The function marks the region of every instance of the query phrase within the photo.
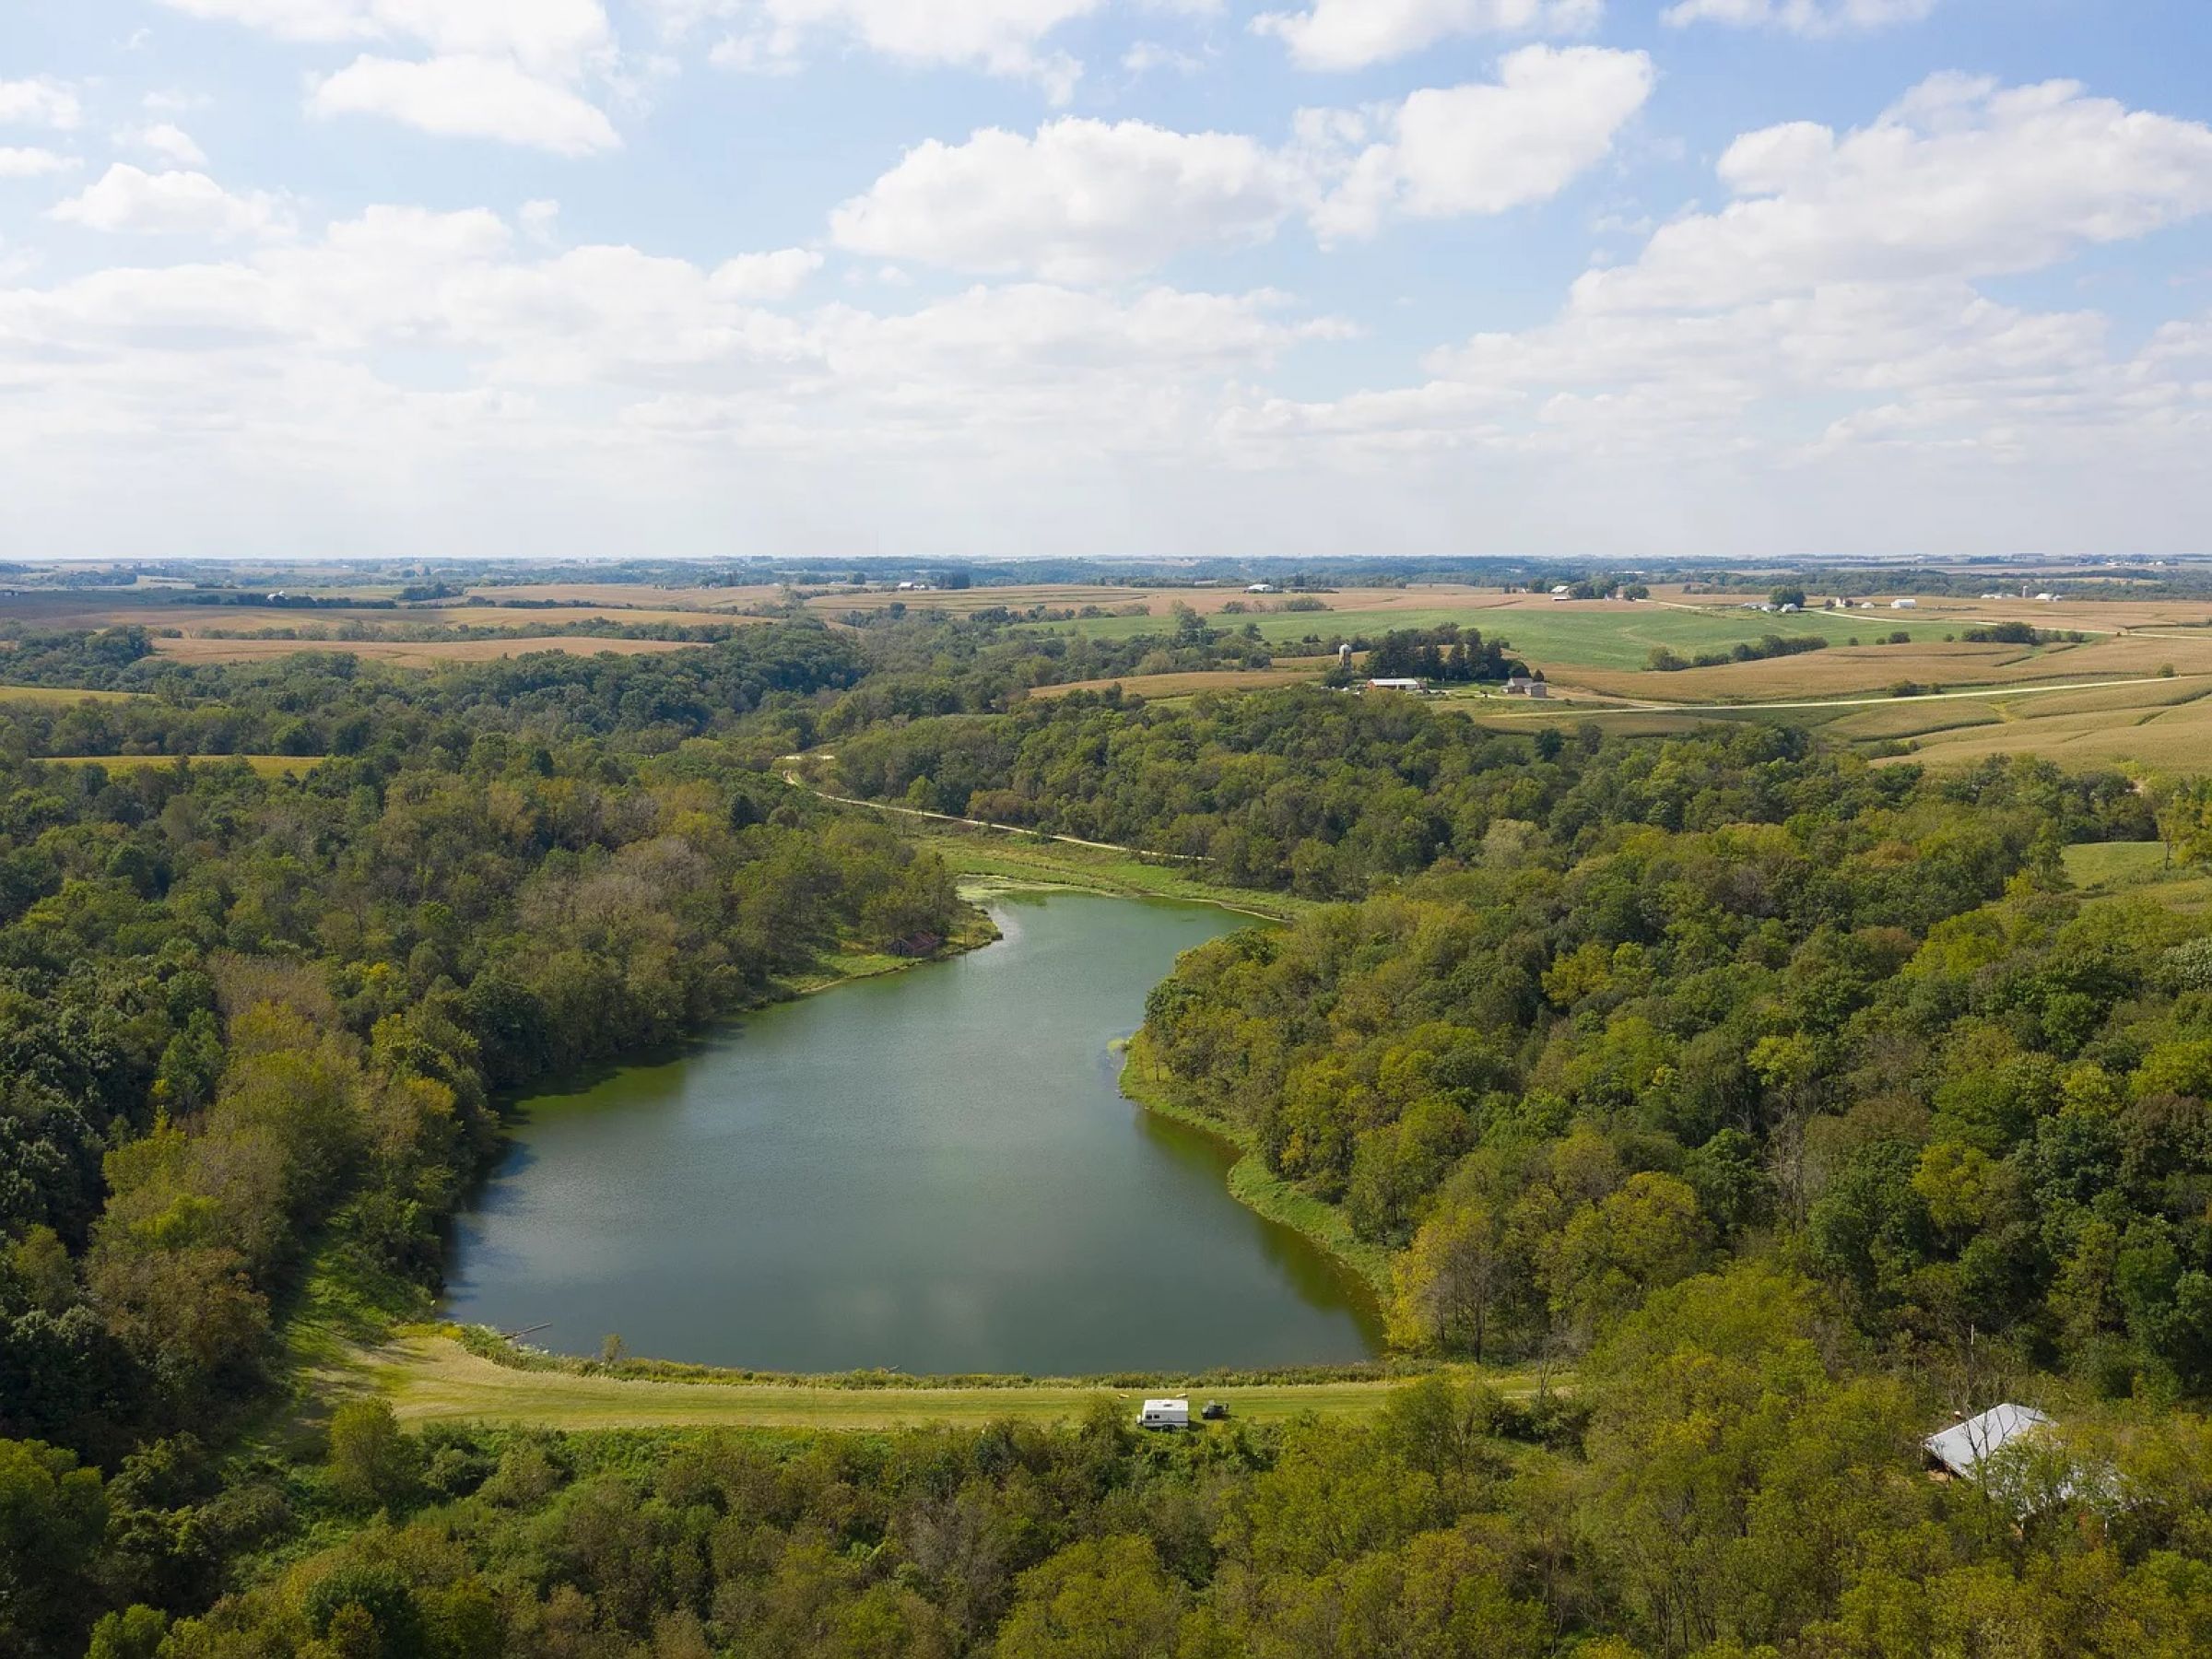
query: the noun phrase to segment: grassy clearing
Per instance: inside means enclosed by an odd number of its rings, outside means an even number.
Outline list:
[[[915,837],[919,844],[937,853],[962,880],[963,891],[986,895],[993,891],[1067,889],[1124,897],[1147,897],[1212,904],[1268,919],[1284,920],[1320,907],[1316,902],[1286,894],[1231,888],[1203,880],[1182,866],[1153,863],[1139,857],[983,830],[971,830],[934,825]]]
[[[1251,1139],[1179,1102],[1167,1084],[1158,1077],[1142,1032],[1130,1044],[1119,1085],[1124,1096],[1148,1110],[1196,1128],[1239,1147],[1243,1155],[1229,1175],[1231,1195],[1263,1217],[1300,1232],[1356,1274],[1380,1300],[1387,1301],[1393,1288],[1389,1252],[1357,1238],[1341,1210],[1309,1194],[1272,1173]]]
[[[99,766],[111,772],[174,768],[182,759],[194,766],[221,766],[242,762],[263,777],[301,777],[322,762],[324,757],[253,756],[206,755],[183,758],[164,755],[140,756],[39,757],[41,764],[74,767]]]
[[[0,708],[69,708],[87,701],[119,703],[144,700],[145,694],[111,691],[25,686],[0,686]]]
[[[2064,855],[2066,873],[2086,899],[2093,902],[2148,897],[2166,909],[2194,913],[2212,910],[2212,872],[2202,865],[2170,867],[2165,847],[2159,842],[2091,843],[2066,848]]]
[[[2095,889],[2161,880],[2168,876],[2168,851],[2161,842],[2095,842],[2066,847],[2063,857],[2067,876],[2082,889]]]
[[[806,1382],[677,1382],[512,1369],[469,1352],[449,1330],[415,1328],[356,1357],[353,1385],[388,1397],[401,1420],[411,1424],[466,1420],[581,1430],[667,1427],[872,1430],[930,1426],[974,1427],[1007,1418],[1053,1423],[1079,1418],[1101,1397],[1115,1399],[1133,1414],[1147,1390],[1058,1382],[982,1387],[854,1388]],[[1306,1415],[1366,1418],[1378,1410],[1396,1382],[1384,1381],[1216,1386],[1197,1377],[1183,1382],[1159,1382],[1152,1389],[1187,1386],[1192,1394],[1229,1403],[1235,1420],[1280,1421]],[[1535,1393],[1531,1378],[1502,1372],[1488,1379],[1511,1395]]]

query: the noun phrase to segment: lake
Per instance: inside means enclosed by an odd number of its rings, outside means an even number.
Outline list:
[[[1301,1236],[1247,1211],[1225,1189],[1233,1151],[1198,1132],[1142,1112],[1119,1095],[1113,1041],[1141,1025],[1146,996],[1184,950],[1249,923],[1211,907],[1057,893],[1007,898],[989,906],[1006,937],[985,949],[763,1010],[721,1028],[677,1058],[635,1065],[521,1105],[510,1151],[457,1225],[447,1309],[453,1318],[516,1331],[547,1324],[530,1340],[562,1352],[591,1353],[613,1332],[637,1355],[765,1370],[818,1372],[885,1366],[917,1374],[980,1371],[1067,1375],[1354,1361],[1374,1354],[1381,1335],[1366,1288]]]

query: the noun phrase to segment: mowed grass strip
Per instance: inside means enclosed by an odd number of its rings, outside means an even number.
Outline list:
[[[86,701],[119,703],[143,700],[146,694],[86,689],[22,686],[0,686],[0,708],[68,708]]]
[[[1133,1417],[1142,1396],[1171,1391],[1166,1382],[1150,1391],[1045,1382],[982,1388],[852,1388],[788,1383],[667,1382],[510,1369],[471,1353],[445,1335],[406,1334],[363,1356],[361,1379],[391,1403],[399,1420],[413,1425],[463,1420],[577,1430],[662,1427],[805,1429],[865,1430],[933,1426],[975,1426],[1010,1418],[1043,1422],[1077,1420],[1103,1396],[1125,1406]],[[1370,1382],[1216,1387],[1195,1381],[1186,1388],[1195,1405],[1213,1398],[1230,1405],[1234,1420],[1281,1421],[1305,1415],[1365,1418],[1378,1411],[1397,1382]],[[1508,1394],[1530,1394],[1535,1385],[1526,1376],[1508,1373],[1488,1378]]]

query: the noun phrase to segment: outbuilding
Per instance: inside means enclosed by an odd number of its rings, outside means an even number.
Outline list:
[[[1918,608],[1918,603],[1916,599],[1905,598],[1892,601],[1891,608],[1898,610],[1914,609]]]
[[[1369,689],[1420,695],[1427,688],[1424,682],[1417,678],[1371,678],[1367,683]]]
[[[2052,1418],[2031,1407],[2005,1402],[1973,1418],[1963,1419],[1924,1441],[1924,1449],[1938,1471],[1961,1479],[1975,1479],[1988,1459],[2027,1435],[2052,1425]]]

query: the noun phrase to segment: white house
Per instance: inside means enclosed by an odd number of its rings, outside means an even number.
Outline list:
[[[1424,682],[1417,678],[1390,677],[1371,679],[1367,682],[1369,689],[1413,694],[1418,694],[1426,690]]]
[[[1892,601],[1891,608],[1897,610],[1918,609],[1918,603],[1916,599],[1905,598]]]

